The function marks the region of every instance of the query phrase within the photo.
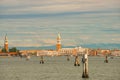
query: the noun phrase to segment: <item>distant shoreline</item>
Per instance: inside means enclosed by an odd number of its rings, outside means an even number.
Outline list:
[[[120,44],[106,44],[100,43],[102,44],[88,44],[80,45],[81,47],[86,48],[99,49],[97,48],[104,49],[120,49]],[[25,50],[28,49],[26,50],[34,49],[38,50],[45,49],[51,49],[55,50],[56,48],[56,46],[54,45],[50,46],[41,46],[37,47],[33,46],[27,47],[16,47],[20,50]],[[74,48],[79,46],[66,46],[62,45],[62,48]]]

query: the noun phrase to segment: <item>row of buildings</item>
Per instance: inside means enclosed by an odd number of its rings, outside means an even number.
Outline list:
[[[29,53],[33,53],[34,55],[34,52],[37,56],[44,55],[52,56],[57,55],[55,56],[62,55],[77,55],[78,52],[82,52],[85,51],[85,48],[78,47],[76,48],[62,48],[61,40],[61,36],[60,33],[59,33],[56,40],[56,50],[21,50],[20,53],[24,54]]]
[[[22,55],[31,54],[36,54],[37,56],[44,55],[52,56],[57,55],[55,56],[60,55],[76,55],[80,54],[78,55],[84,54],[86,49],[88,50],[89,55],[96,56],[97,55],[101,56],[105,55],[109,55],[120,56],[120,50],[116,50],[104,49],[91,49],[79,47],[71,48],[62,48],[61,40],[61,36],[60,33],[59,33],[56,40],[56,50],[21,50],[18,52],[22,54]],[[4,48],[3,48],[5,52],[3,53],[1,48],[0,50],[0,55],[6,53],[10,55],[14,55],[19,53],[16,52],[9,52],[8,41],[7,34],[5,37],[4,44]]]
[[[120,56],[120,50],[116,50],[104,49],[96,49],[84,48],[80,47],[70,48],[62,48],[61,40],[61,36],[59,33],[57,37],[56,50],[21,50],[20,52],[24,54],[29,53],[33,53],[34,55],[34,53],[39,56],[40,55],[51,55],[49,56],[58,55],[78,55],[76,54],[80,55],[84,54],[86,49],[88,50],[88,55],[94,56],[98,56],[96,55],[100,56],[111,55],[116,56]]]

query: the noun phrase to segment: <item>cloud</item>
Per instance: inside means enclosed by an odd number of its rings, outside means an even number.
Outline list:
[[[99,0],[83,0],[85,1],[81,0],[75,0],[77,1],[71,0],[66,0],[68,1],[64,0],[66,1],[62,0],[58,1],[54,0],[50,1],[52,0],[44,0],[46,1],[39,0],[41,1],[37,0],[36,1],[30,0],[31,1],[27,0],[23,1],[24,0],[17,1],[19,0],[15,1],[17,0],[3,0],[2,2],[1,0],[1,5],[0,7],[2,16],[4,13],[4,15],[7,14],[7,15],[14,14],[33,14],[37,13],[41,14],[45,14],[49,13],[49,14],[53,13],[57,13],[72,12],[87,11],[93,11],[104,10],[109,9],[120,8],[119,5],[120,1],[116,0],[118,1],[110,0],[101,1]]]
[[[56,37],[58,32],[61,32],[62,42],[64,45],[73,45],[89,43],[119,43],[120,31],[120,22],[119,15],[120,17],[119,6],[120,1],[116,0],[117,1],[111,0],[107,0],[103,1],[97,0],[1,0],[0,5],[0,38],[0,42],[3,46],[4,38],[4,34],[8,33],[8,37],[10,45],[11,46],[15,45],[18,46],[42,46],[46,45],[47,46],[56,44]]]
[[[44,39],[43,42],[45,44],[52,45],[56,45],[56,39]]]

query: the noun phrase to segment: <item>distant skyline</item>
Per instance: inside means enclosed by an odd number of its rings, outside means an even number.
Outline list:
[[[105,1],[97,0],[0,0],[0,46],[4,46],[4,39],[6,34],[7,34],[9,46],[14,46],[19,47],[23,46],[24,47],[28,47],[33,46],[37,47],[42,46],[49,46],[56,45],[56,41],[57,35],[59,32],[61,34],[62,44],[62,45],[67,46],[75,46],[87,44],[99,44],[103,43],[110,44],[120,44],[120,1],[118,0],[103,0]]]

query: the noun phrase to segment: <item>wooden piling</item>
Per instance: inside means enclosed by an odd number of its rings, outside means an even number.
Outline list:
[[[106,55],[104,62],[107,63],[108,63],[108,57]]]
[[[78,54],[76,57],[75,55],[75,59],[74,66],[80,66],[80,62]]]
[[[70,61],[69,55],[67,55],[67,61]]]
[[[83,71],[82,78],[89,78],[88,71],[88,50],[86,50],[86,52],[83,56],[82,60],[83,64]]]
[[[43,56],[40,56],[40,64],[44,64]]]

